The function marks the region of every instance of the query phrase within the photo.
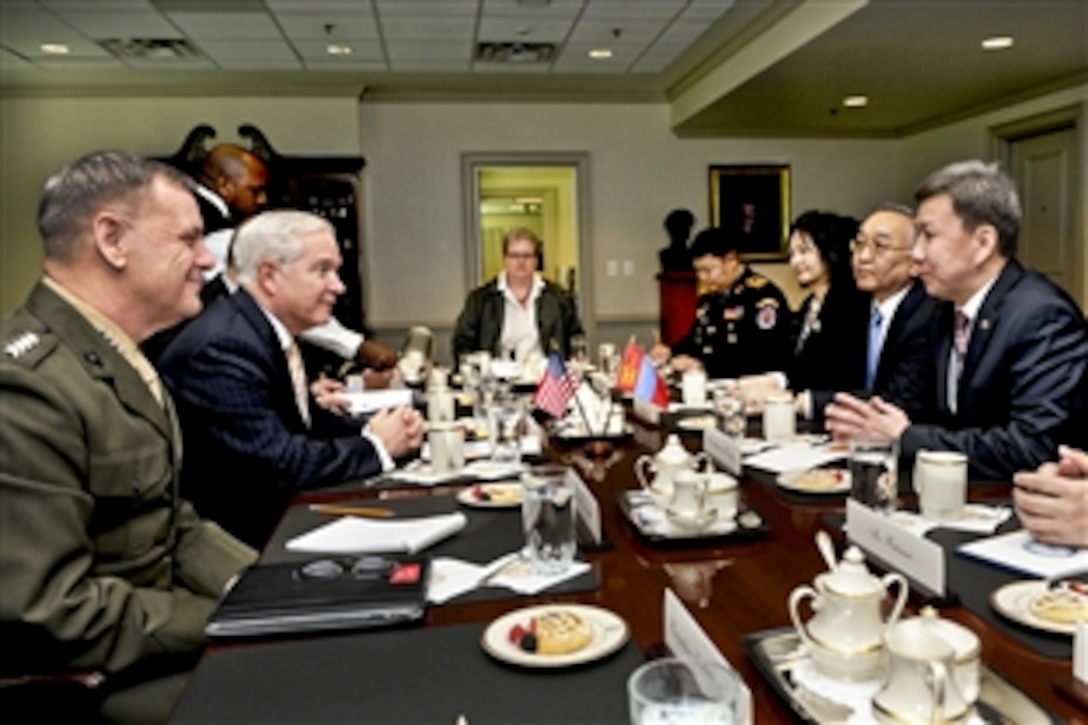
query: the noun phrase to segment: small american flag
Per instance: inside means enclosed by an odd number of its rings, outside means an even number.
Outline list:
[[[560,356],[556,353],[552,353],[549,357],[545,373],[535,393],[533,401],[536,407],[557,418],[564,415],[569,401],[577,389],[579,382],[576,377],[567,370]]]

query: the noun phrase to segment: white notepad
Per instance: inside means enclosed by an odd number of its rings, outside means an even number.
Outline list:
[[[1066,547],[1045,545],[1034,541],[1026,530],[1021,530],[977,540],[959,547],[958,552],[1007,568],[1040,577],[1055,577],[1088,572],[1088,551]]]
[[[845,452],[826,446],[813,446],[803,443],[788,445],[753,455],[745,459],[744,465],[776,473],[781,473],[793,470],[804,470],[820,466],[830,462],[842,459],[846,456]]]
[[[350,409],[352,414],[357,415],[375,412],[382,409],[400,406],[411,406],[413,402],[413,391],[407,387],[403,389],[392,389],[351,393],[345,394],[350,401]]]
[[[402,520],[379,520],[350,516],[345,516],[292,539],[285,544],[288,550],[297,552],[358,554],[367,553],[415,553],[457,533],[465,527],[467,519],[463,513],[457,512],[444,515]]]

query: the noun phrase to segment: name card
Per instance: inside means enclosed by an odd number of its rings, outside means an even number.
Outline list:
[[[600,506],[593,492],[586,484],[580,475],[569,467],[566,474],[566,483],[573,489],[576,515],[590,535],[594,543],[600,545],[602,538]]]
[[[879,559],[887,566],[901,573],[910,581],[917,584],[937,597],[943,598],[946,593],[945,555],[942,546],[905,530],[888,517],[852,499],[846,499],[846,519],[848,536],[851,541]]]
[[[712,641],[677,595],[667,587],[664,592],[664,632],[665,644],[673,655],[682,660],[707,662],[719,664],[735,676],[738,686],[738,694],[734,708],[735,722],[742,723],[751,723],[753,715],[751,691],[741,677]]]
[[[703,436],[703,449],[713,460],[719,468],[734,476],[741,476],[741,453],[739,443],[719,429],[715,428],[704,429]]]

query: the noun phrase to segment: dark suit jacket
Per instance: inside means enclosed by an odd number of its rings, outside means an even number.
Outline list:
[[[494,279],[471,292],[456,322],[453,338],[453,352],[455,364],[462,354],[483,350],[489,351],[494,355],[499,355],[505,307],[505,300]],[[570,337],[583,332],[573,296],[553,283],[545,281],[545,285],[536,301],[536,318],[539,338],[543,353],[549,353],[552,340],[557,344],[565,360],[570,354]]]
[[[954,308],[946,302],[935,319],[930,353],[935,372],[934,422],[911,424],[900,439],[901,454],[909,460],[920,449],[959,450],[968,454],[970,478],[1008,480],[1015,471],[1035,468],[1044,461],[1056,459],[1058,443],[1083,446],[1086,438],[1085,413],[1085,371],[1088,364],[1088,336],[1083,315],[1073,301],[1062,291],[1040,275],[1025,270],[1018,262],[1010,259],[983,302],[973,328],[958,389],[957,413],[953,414],[947,406],[947,375],[953,332]]]
[[[940,303],[926,293],[920,281],[914,281],[892,317],[882,346],[872,390],[865,390],[861,387],[842,389],[859,397],[878,396],[902,408],[914,422],[922,422],[934,418],[935,374],[930,345],[931,331]],[[822,421],[824,408],[830,403],[836,390],[811,390],[814,421]],[[866,349],[860,353],[863,361],[867,359],[868,319],[861,334],[866,343]]]
[[[867,327],[869,316],[869,297],[853,288],[841,289],[834,285],[828,292],[820,309],[817,324],[795,350],[788,371],[790,386],[794,391],[820,389],[837,390],[855,390],[864,386],[867,345]],[[799,331],[812,302],[811,294],[804,302],[798,313]]]
[[[360,435],[362,420],[345,419],[323,410],[310,398],[311,428],[307,428],[297,408],[287,362],[274,330],[253,298],[242,289],[234,294],[222,297],[190,324],[166,347],[158,367],[176,402],[184,436],[186,464],[182,472],[182,488],[202,514],[213,519],[240,538],[258,547],[264,544],[294,491],[330,485],[379,473],[381,462],[372,444]]]

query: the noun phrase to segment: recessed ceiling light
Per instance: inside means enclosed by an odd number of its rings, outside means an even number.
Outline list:
[[[327,55],[342,56],[350,55],[353,51],[353,50],[350,46],[338,44],[329,44],[326,48]]]
[[[596,59],[607,59],[613,57],[613,50],[606,48],[595,48],[588,51],[588,57]]]
[[[993,36],[983,40],[981,44],[984,50],[999,50],[1006,49],[1012,46],[1014,42],[1013,36]]]
[[[59,43],[44,43],[40,45],[41,51],[48,54],[61,55],[67,54],[71,51],[68,45]]]
[[[852,95],[844,98],[842,103],[845,107],[852,108],[859,108],[867,106],[869,102],[869,98],[864,95]]]

